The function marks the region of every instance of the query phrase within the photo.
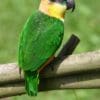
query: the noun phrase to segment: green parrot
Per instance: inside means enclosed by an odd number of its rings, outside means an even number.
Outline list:
[[[18,60],[19,67],[24,73],[25,83],[25,87],[26,91],[29,96],[36,96],[38,91],[39,79],[39,73],[43,67],[45,67],[51,60],[51,58],[53,58],[55,53],[61,44],[63,38],[64,30],[64,18],[66,11],[67,10],[72,9],[72,11],[73,11],[75,7],[75,3],[74,0],[41,0],[40,4],[39,9],[30,16],[27,21],[20,35],[19,45]]]

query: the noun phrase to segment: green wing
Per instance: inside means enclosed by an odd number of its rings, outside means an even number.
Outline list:
[[[54,54],[60,45],[63,37],[64,30],[64,26],[62,22],[55,18],[51,17],[48,16],[40,12],[37,12],[31,16],[28,20],[22,32],[20,37],[19,50],[19,65],[21,69],[25,70],[29,70],[34,71],[39,69],[37,68],[40,68],[53,54],[54,56]]]

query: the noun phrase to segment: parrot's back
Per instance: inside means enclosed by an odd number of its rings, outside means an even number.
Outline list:
[[[26,89],[29,95],[36,95],[37,93],[37,89],[36,89],[38,85],[38,80],[37,82],[38,76],[38,71],[47,60],[54,55],[56,51],[59,47],[62,41],[64,30],[64,26],[63,22],[58,19],[54,18],[55,17],[51,17],[47,15],[46,15],[39,11],[37,11],[30,17],[29,18],[26,23],[22,31],[20,36],[19,49],[19,66],[23,71],[24,69],[26,85]],[[32,80],[33,77],[36,80]],[[33,75],[34,77],[31,76]]]

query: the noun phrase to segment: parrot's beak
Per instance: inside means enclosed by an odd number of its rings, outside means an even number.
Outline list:
[[[72,9],[72,13],[75,9],[75,1],[73,0],[66,0],[66,2],[67,10],[68,10]]]

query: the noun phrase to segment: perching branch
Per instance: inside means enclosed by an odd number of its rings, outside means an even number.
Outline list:
[[[15,73],[14,75],[9,75],[9,78],[5,77],[6,78],[2,77],[1,76],[2,80],[1,78],[2,82],[1,80],[1,86],[0,91],[1,89],[0,93],[1,91],[0,96],[0,97],[4,97],[16,95],[23,93],[22,91],[24,90],[21,91],[22,88],[17,86],[20,86],[16,84],[20,84],[21,83],[16,83],[21,81],[24,79],[20,80],[19,79],[19,75],[18,77]],[[76,47],[79,43],[80,41],[78,37],[74,35],[72,35],[68,41],[68,43],[67,41],[61,50],[57,57],[55,57],[55,59],[50,63],[53,64],[52,62],[56,62],[60,60],[60,59],[62,60],[66,57],[71,54],[72,54]],[[8,69],[6,70],[5,68],[5,72],[10,70],[11,72],[12,70],[13,69]],[[5,76],[3,72],[2,76]],[[14,90],[12,93],[12,88]],[[60,58],[64,58],[62,59]],[[16,76],[16,80],[15,78]],[[5,84],[2,84],[3,83]]]
[[[41,77],[39,91],[46,91],[59,89],[78,88],[100,88],[100,52],[98,49],[98,51],[81,54],[75,54],[70,56],[61,62],[55,65],[54,63],[53,67],[54,65],[54,70],[52,71],[50,67],[45,69],[41,74]],[[19,70],[16,64],[14,63],[10,64],[6,64],[0,65],[0,97],[2,97],[16,95],[25,93],[23,81],[23,77],[22,79],[20,79]]]

